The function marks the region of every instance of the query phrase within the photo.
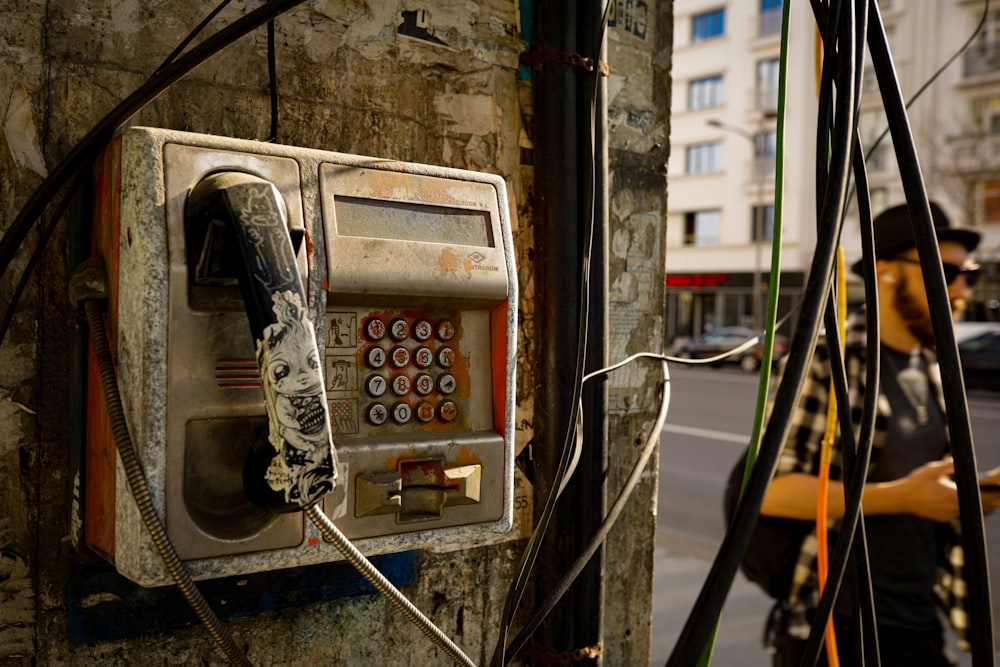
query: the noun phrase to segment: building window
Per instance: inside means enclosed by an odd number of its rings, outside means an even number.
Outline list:
[[[760,0],[760,16],[759,35],[764,36],[774,34],[780,32],[782,20],[782,14],[783,0]]]
[[[776,154],[777,134],[775,129],[754,134],[754,179],[774,179],[776,170]]]
[[[986,21],[978,34],[976,42],[964,53],[964,73],[966,77],[975,76],[1000,71],[1000,9],[991,9]]]
[[[707,40],[722,36],[724,34],[725,22],[725,9],[722,8],[692,16],[692,31],[691,42],[698,42]]]
[[[779,57],[765,60],[758,61],[756,70],[756,103],[757,109],[765,111],[775,111],[778,107],[780,63]]]
[[[973,129],[974,133],[978,135],[985,135],[1000,134],[1000,95],[994,95],[976,98],[972,103]]]
[[[714,209],[690,212],[685,214],[684,245],[695,246],[714,246],[719,244],[720,210]]]
[[[769,242],[773,240],[774,224],[774,207],[772,203],[765,205],[759,205],[751,207],[751,232],[750,236],[753,242]]]
[[[719,74],[690,81],[688,88],[688,109],[691,110],[720,106],[723,102],[723,76]]]
[[[686,174],[701,174],[718,172],[721,168],[721,144],[718,142],[712,142],[688,146],[686,150]]]
[[[1000,223],[1000,181],[994,180],[992,181],[984,181],[982,184],[982,219],[984,223]]]
[[[859,117],[859,130],[861,137],[862,145],[866,155],[866,165],[869,171],[878,172],[887,170],[893,158],[892,142],[889,134],[884,135],[876,147],[875,143],[886,128],[886,119],[881,110],[875,109],[866,111],[862,111]]]

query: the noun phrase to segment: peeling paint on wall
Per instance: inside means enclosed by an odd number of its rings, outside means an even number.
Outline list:
[[[31,100],[25,88],[18,83],[8,92],[3,119],[3,132],[16,164],[21,167],[26,168],[43,177],[47,176],[47,170],[40,146],[37,129],[35,125],[31,108]]]

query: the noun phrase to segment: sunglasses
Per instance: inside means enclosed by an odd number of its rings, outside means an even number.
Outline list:
[[[943,263],[943,270],[946,280],[949,285],[953,283],[960,275],[965,277],[967,287],[974,287],[980,276],[981,270],[981,266],[970,259],[961,266],[949,263]],[[895,257],[894,260],[900,262],[919,265],[920,261],[916,259],[905,258],[901,257]]]

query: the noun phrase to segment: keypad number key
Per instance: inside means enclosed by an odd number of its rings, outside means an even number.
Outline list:
[[[365,386],[368,393],[373,397],[377,398],[382,396],[385,392],[387,388],[387,383],[384,377],[380,375],[370,375],[365,382]]]
[[[389,325],[389,333],[391,338],[397,341],[404,341],[409,335],[410,330],[409,325],[405,319],[397,318],[391,321]]]
[[[434,362],[434,353],[430,348],[422,346],[416,349],[413,354],[414,364],[419,368],[427,368]]]
[[[429,374],[419,374],[414,381],[414,388],[417,393],[423,396],[429,395],[433,391],[435,384],[434,380]]]
[[[386,325],[382,319],[375,317],[371,317],[365,323],[365,334],[368,339],[372,341],[380,341],[386,334]]]
[[[398,396],[404,396],[410,392],[411,386],[411,381],[409,377],[403,374],[393,377],[391,385],[394,394]]]
[[[385,364],[387,359],[385,350],[380,347],[370,347],[365,354],[365,359],[366,363],[370,368],[377,369],[382,368]]]
[[[392,407],[391,414],[393,420],[398,424],[404,424],[410,421],[412,414],[411,408],[407,403],[399,402]]]
[[[414,323],[412,328],[413,336],[415,339],[422,342],[430,339],[434,333],[434,329],[431,323],[425,319],[420,319]]]

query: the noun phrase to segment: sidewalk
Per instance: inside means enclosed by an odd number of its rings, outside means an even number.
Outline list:
[[[671,547],[658,546],[656,550],[650,667],[663,667],[692,609],[711,564],[714,553],[703,552],[682,554]],[[770,657],[761,644],[762,627],[771,603],[764,593],[738,574],[725,605],[712,663],[721,667],[770,667]]]

